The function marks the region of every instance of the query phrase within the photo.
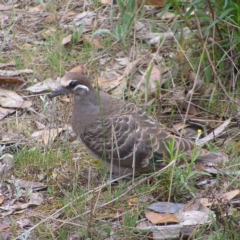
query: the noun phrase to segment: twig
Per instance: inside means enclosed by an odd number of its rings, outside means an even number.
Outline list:
[[[215,138],[224,131],[231,121],[231,118],[230,118],[224,122],[212,132],[205,137],[200,139],[196,141],[196,145],[202,145]]]

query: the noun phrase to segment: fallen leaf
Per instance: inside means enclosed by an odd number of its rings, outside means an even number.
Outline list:
[[[79,65],[75,67],[70,70],[69,72],[79,72],[83,74],[84,75],[88,74],[87,73],[87,70],[85,66],[83,65]]]
[[[140,61],[146,57],[149,53],[146,54],[140,57],[134,61],[128,64],[124,70],[123,74],[115,79],[113,78],[108,80],[104,80],[102,77],[98,78],[98,83],[101,88],[104,88],[105,91],[109,91],[113,89],[114,88],[118,87],[118,86],[122,81],[124,78],[131,74],[134,68]],[[113,75],[117,75],[119,74],[114,71],[108,71],[108,75],[110,73]],[[106,74],[107,74],[107,72],[103,73]],[[125,85],[125,83],[122,84]],[[119,93],[119,90],[118,91]]]
[[[127,66],[130,62],[128,57],[123,57],[125,58],[115,58],[115,59],[119,64],[123,66]]]
[[[206,213],[201,211],[188,211],[186,212],[181,212],[178,216],[181,220],[180,224],[183,225],[188,226],[195,225],[204,224],[211,221],[211,218],[209,214],[210,213]]]
[[[44,189],[48,186],[40,182],[29,181],[21,179],[14,179],[12,180],[7,180],[8,183],[11,183],[20,187],[21,188],[27,189],[32,188],[30,189],[39,190]]]
[[[167,0],[137,0],[138,6],[141,6],[142,4],[147,5],[155,6],[159,7],[163,7],[166,1]]]
[[[112,6],[113,3],[112,2],[114,1],[110,0],[100,0],[100,2],[104,5],[108,5]]]
[[[0,120],[1,120],[8,116],[9,115],[14,113],[16,111],[12,109],[4,108],[0,107]]]
[[[84,35],[83,37],[83,41],[84,40],[89,43],[89,44],[97,49],[104,49],[104,47],[99,41],[97,38],[94,38],[92,41],[91,38],[88,36]]]
[[[169,213],[173,214],[172,213],[178,212],[177,211],[185,206],[185,204],[178,203],[166,202],[155,202],[151,204],[146,208],[156,211],[155,212]]]
[[[7,229],[11,227],[9,224],[0,224],[0,232],[2,232],[2,231]]]
[[[17,108],[21,108],[21,105],[22,107],[24,101],[21,96],[20,96],[16,93],[14,91],[8,90],[1,88],[0,89],[0,105],[3,107]]]
[[[174,124],[172,130],[174,131],[175,130],[179,131],[189,126],[190,126],[190,125],[183,122],[181,122],[177,124]]]
[[[69,35],[62,39],[62,45],[65,45],[72,41],[72,36],[74,35],[70,34]]]
[[[74,18],[74,22],[76,26],[81,26],[79,25],[84,24],[84,26],[92,26],[93,20],[95,17],[96,13],[94,12],[88,11],[84,11],[86,12],[83,12],[79,14]]]
[[[40,4],[35,7],[29,8],[29,12],[34,13],[36,13],[44,11],[46,7],[46,4],[44,3],[42,3]]]
[[[32,138],[36,138],[40,140],[42,140],[42,137],[44,130],[38,130],[40,131],[36,131],[32,133],[30,137]]]
[[[23,212],[22,210],[23,210],[31,206],[39,206],[43,201],[43,195],[40,193],[31,193],[29,196],[29,202],[25,203],[20,202],[16,202],[16,203],[12,205],[8,204],[5,206],[0,206],[0,209],[3,211],[0,211],[0,216],[3,217],[7,216],[15,212],[19,214]]]
[[[21,79],[17,78],[9,77],[11,78],[7,77],[9,78],[4,78],[0,77],[0,85],[3,84],[14,84],[23,83],[23,81]]]
[[[147,227],[154,226],[148,221],[142,221],[144,222],[139,222],[141,223],[137,224],[136,228],[139,229],[143,229]]]
[[[5,11],[9,10],[13,8],[13,5],[0,5],[0,11]]]
[[[32,226],[32,224],[30,220],[26,218],[22,218],[18,220],[17,219],[17,223],[20,228],[24,229],[26,227]]]
[[[51,28],[47,30],[42,33],[42,35],[44,38],[51,37],[54,33],[55,35],[56,29],[55,28]]]
[[[173,214],[159,213],[151,212],[147,212],[145,215],[148,220],[154,224],[165,223],[177,223],[179,222],[177,218]]]
[[[17,66],[16,65],[14,61],[11,61],[7,63],[2,63],[0,64],[0,68],[11,67]]]
[[[10,71],[6,70],[0,70],[0,76],[9,77],[16,76],[22,74],[30,74],[34,73],[34,71],[29,69],[27,69],[23,70]]]
[[[39,206],[43,201],[43,195],[41,193],[37,192],[33,193],[31,193],[29,197],[30,200],[28,204],[30,205],[28,206],[32,205],[36,205]]]
[[[30,87],[26,88],[26,90],[34,93],[39,93],[44,91],[55,90],[58,86],[59,88],[60,82],[60,78],[56,79],[58,80],[53,80],[52,78],[48,78],[42,82],[40,82]]]
[[[155,37],[150,40],[149,43],[154,45],[155,44],[159,44],[166,41],[170,41],[174,39],[174,33],[172,32],[168,32],[164,33],[159,33],[158,36]]]
[[[179,239],[179,236],[183,234],[181,233],[184,232],[184,226],[179,225],[181,224],[176,224],[160,226],[152,225],[152,224],[148,222],[148,224],[145,222],[144,221],[142,225],[141,222],[138,226],[137,224],[137,229],[142,230],[145,232],[151,232],[152,234],[152,239],[159,240],[175,239]]]
[[[198,198],[194,198],[192,199],[186,204],[185,205],[182,209],[180,209],[178,213],[181,214],[181,212],[184,212],[199,211],[207,214],[211,213],[209,212],[211,211],[202,204],[200,199]]]
[[[45,128],[47,129],[44,129],[42,136],[44,143],[46,146],[53,142],[58,135],[59,134],[62,132],[63,128],[53,129]]]
[[[49,24],[50,24],[56,21],[56,17],[55,14],[50,14],[52,15],[47,16],[44,21],[44,23]]]
[[[70,20],[72,20],[72,18],[75,14],[76,16],[76,12],[72,11],[68,11],[70,12],[65,13],[62,18],[61,21],[62,22]]]
[[[139,200],[137,197],[133,197],[128,200],[128,205],[131,206],[136,206],[138,204]]]
[[[192,70],[188,70],[184,75],[186,83],[188,89],[191,88],[188,92],[186,97],[188,98],[186,99],[190,99],[191,95],[198,93],[199,94],[203,94],[205,90],[204,81]]]
[[[38,130],[42,130],[46,127],[43,123],[36,121],[35,122]]]
[[[22,49],[20,50],[30,50],[34,47],[32,45],[28,43],[24,43],[20,48]]]
[[[222,201],[226,201],[225,202],[230,200],[237,196],[240,192],[240,190],[238,189],[225,193],[221,194],[220,195],[216,197],[216,199],[205,198],[201,198],[200,201],[202,205],[207,206],[211,206],[214,202],[214,204],[218,203],[218,199]]]
[[[162,15],[161,15],[160,19],[165,20],[170,19],[174,19],[176,15],[176,14],[171,12],[167,12],[165,13]]]
[[[0,195],[0,204],[2,204],[4,200],[4,196],[2,195]]]

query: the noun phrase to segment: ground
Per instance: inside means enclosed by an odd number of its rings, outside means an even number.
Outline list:
[[[172,2],[158,5],[149,1],[147,6],[138,1],[138,5],[134,5],[134,1],[119,1],[111,6],[110,1],[56,1],[24,1],[0,5],[1,20],[0,41],[0,191],[0,238],[7,239],[153,239],[165,239],[155,235],[146,227],[153,226],[160,227],[165,224],[176,226],[184,212],[213,213],[215,217],[181,230],[179,235],[191,238],[198,239],[203,236],[207,239],[239,239],[239,190],[238,176],[239,172],[239,38],[234,6],[221,6],[202,3],[191,3]],[[159,172],[129,180],[122,180],[114,184],[109,183],[107,172],[103,164],[89,155],[79,141],[71,128],[71,97],[63,96],[50,101],[47,96],[59,83],[59,78],[69,71],[78,71],[88,76],[96,88],[123,99],[137,104],[164,124],[168,130],[196,142],[203,140],[203,147],[210,151],[221,152],[227,155],[228,160],[212,167],[189,162],[179,166],[175,165],[175,156],[168,161],[169,165]],[[174,216],[149,205],[157,202],[162,206],[167,202],[186,204],[182,212],[174,205]],[[214,14],[219,17],[219,21],[212,19]],[[193,12],[193,5],[197,12]]]

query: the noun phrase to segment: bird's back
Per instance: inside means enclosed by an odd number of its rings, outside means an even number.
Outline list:
[[[166,165],[165,160],[169,159],[171,154],[176,154],[178,149],[180,153],[175,156],[189,160],[195,144],[187,140],[171,134],[158,122],[152,117],[148,115],[134,104],[124,102],[114,98],[102,92],[100,102],[101,106],[98,114],[95,119],[91,119],[84,129],[80,136],[82,141],[85,145],[94,155],[120,169],[132,171],[134,167],[136,173],[137,172],[142,173],[156,170]],[[206,150],[199,150],[199,159],[203,158],[204,160],[217,159],[221,158],[221,154],[210,153]]]

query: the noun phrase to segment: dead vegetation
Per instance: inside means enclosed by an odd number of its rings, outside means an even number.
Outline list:
[[[12,4],[0,5],[1,28],[0,33],[0,226],[0,238],[8,239],[153,239],[185,238],[198,239],[205,235],[207,239],[239,239],[239,147],[239,40],[236,30],[239,26],[224,16],[219,14],[219,5],[214,10],[208,1],[190,6],[181,2],[159,7],[149,1],[147,6],[141,1],[135,6],[133,1],[119,1],[117,5],[107,1],[68,1],[28,2],[16,1]],[[177,168],[174,159],[170,159],[167,167],[156,173],[126,182],[120,182],[117,186],[109,184],[106,179],[106,172],[98,160],[91,158],[80,145],[70,126],[71,110],[71,99],[66,96],[50,102],[46,95],[59,84],[59,78],[67,71],[79,71],[89,76],[96,87],[117,97],[134,102],[161,121],[173,133],[190,139],[212,151],[218,150],[228,155],[229,161],[216,166],[197,165],[193,162]],[[220,22],[211,18],[213,14],[219,16]],[[190,11],[194,5],[196,11]]]

